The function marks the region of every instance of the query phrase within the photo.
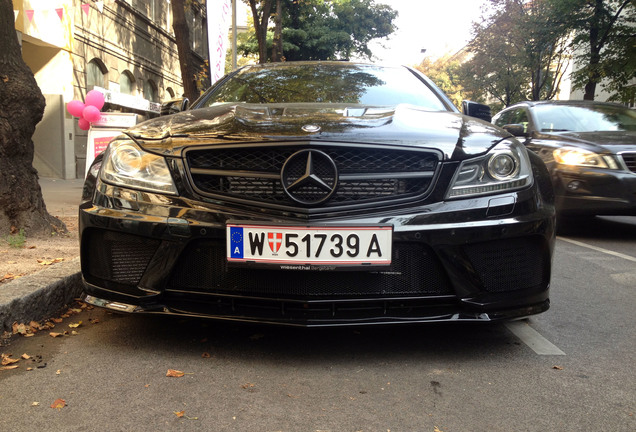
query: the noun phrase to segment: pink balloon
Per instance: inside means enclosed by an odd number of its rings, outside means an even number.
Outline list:
[[[75,117],[82,117],[82,114],[85,107],[84,103],[78,100],[73,100],[67,104],[67,109],[70,114]]]
[[[90,126],[90,123],[84,118],[80,118],[78,121],[78,125],[81,130],[89,130]]]
[[[102,93],[96,90],[92,90],[87,93],[85,100],[85,105],[93,106],[100,110],[102,109],[105,103],[104,97]]]
[[[92,123],[99,121],[101,118],[101,114],[98,108],[94,106],[90,105],[89,105],[84,108],[83,113],[83,118],[89,122]]]

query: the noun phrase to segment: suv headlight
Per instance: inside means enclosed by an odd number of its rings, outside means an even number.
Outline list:
[[[524,188],[530,185],[533,180],[531,167],[527,151],[523,145],[518,142],[505,140],[500,143],[484,156],[474,159],[463,161],[453,179],[447,195],[448,199],[463,197],[501,193]]]
[[[163,157],[145,151],[133,142],[129,140],[116,140],[109,144],[102,166],[101,175],[102,180],[112,184],[162,193],[178,194],[166,162]]]
[[[587,150],[571,147],[564,147],[553,151],[553,157],[557,163],[568,165],[590,167],[610,169],[620,169],[612,156],[598,154]]]

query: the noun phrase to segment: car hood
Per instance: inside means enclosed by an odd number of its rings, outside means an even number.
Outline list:
[[[572,144],[581,145],[589,149],[597,152],[603,149],[613,153],[624,151],[636,151],[636,132],[632,131],[597,131],[593,132],[570,132],[555,134],[551,134],[552,139],[563,141]]]
[[[443,152],[446,159],[460,160],[486,152],[510,134],[488,123],[452,112],[428,111],[422,108],[408,105],[390,107],[326,104],[222,104],[212,107],[192,110],[151,120],[140,124],[126,132],[146,150],[171,156],[180,156],[183,148],[201,145],[219,145],[233,143],[295,141],[336,142],[386,144],[437,149]]]

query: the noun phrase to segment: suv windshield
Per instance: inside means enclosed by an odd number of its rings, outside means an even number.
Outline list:
[[[414,73],[403,67],[381,67],[369,65],[350,65],[333,63],[321,64],[289,64],[281,63],[280,66],[266,69],[257,66],[244,68],[203,97],[197,107],[206,107],[221,103],[241,103],[264,104],[287,103],[317,103],[386,106],[395,106],[399,104],[410,104],[437,111],[444,111],[448,110],[438,96],[421,80]]]
[[[538,123],[538,128],[543,132],[555,132],[564,131],[581,132],[604,131],[636,131],[636,112],[618,105],[604,104],[576,105],[538,105],[533,109]]]

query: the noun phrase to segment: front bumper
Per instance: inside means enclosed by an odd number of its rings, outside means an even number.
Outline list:
[[[552,252],[554,247],[554,222],[552,206],[544,204],[537,187],[507,195],[439,203],[386,214],[380,213],[347,218],[330,218],[319,223],[393,224],[394,266],[384,271],[345,271],[341,272],[255,269],[228,267],[225,258],[225,223],[231,219],[250,220],[265,223],[286,222],[278,218],[271,218],[257,209],[229,210],[220,206],[132,191],[99,183],[93,199],[80,206],[80,224],[82,271],[88,303],[125,312],[182,315],[251,322],[307,326],[353,325],[450,321],[490,321],[528,316],[548,309]]]
[[[554,187],[556,198],[556,206],[559,213],[565,215],[636,215],[636,174],[628,171],[588,168],[556,165],[552,173]]]

